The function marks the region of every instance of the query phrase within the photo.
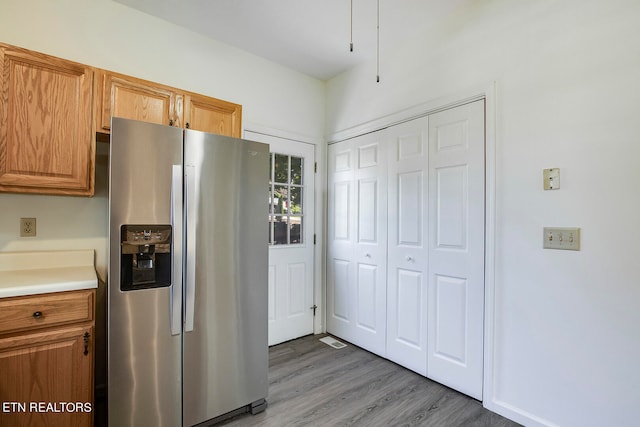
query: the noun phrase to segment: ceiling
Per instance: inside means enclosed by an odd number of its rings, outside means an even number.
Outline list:
[[[377,0],[353,0],[353,35],[354,51],[350,53],[351,23],[351,0],[114,0],[120,3],[267,59],[321,80],[327,80],[363,62],[375,60],[377,49],[376,44]],[[463,4],[474,0],[380,0],[380,56],[395,46],[401,46],[405,40],[415,37],[421,30],[452,14]],[[372,76],[377,71],[372,68]]]

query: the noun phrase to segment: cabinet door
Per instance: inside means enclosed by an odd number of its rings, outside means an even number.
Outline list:
[[[87,195],[93,195],[95,139],[92,130],[91,117],[93,70],[83,65],[19,48],[0,45],[0,65],[2,73],[0,80],[0,191],[11,192]]]
[[[62,328],[0,339],[0,399],[5,405],[0,417],[0,426],[32,426],[39,425],[51,427],[82,426],[91,426],[93,422],[93,327],[89,325]],[[13,404],[6,408],[7,401]]]
[[[165,125],[182,126],[181,120],[182,106],[182,97],[177,95],[175,90],[131,77],[118,75],[110,73],[102,73],[101,85],[102,89],[100,113],[97,128],[98,132],[110,133],[111,116],[118,117]]]
[[[188,93],[185,96],[185,121],[184,126],[190,129],[240,138],[241,134],[241,105],[236,104],[196,94]]]

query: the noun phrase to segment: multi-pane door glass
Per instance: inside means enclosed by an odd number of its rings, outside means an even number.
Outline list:
[[[303,158],[283,154],[271,153],[270,158],[269,209],[269,243],[273,245],[287,245],[303,243],[303,220],[304,216],[303,203],[303,190],[304,186],[303,177],[304,164]]]

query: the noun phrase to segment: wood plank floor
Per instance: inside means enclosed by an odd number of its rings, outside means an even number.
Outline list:
[[[341,349],[335,349],[319,341],[323,334],[302,338],[271,347],[269,354],[269,384],[268,406],[265,412],[255,415],[246,414],[238,416],[221,424],[225,426],[259,426],[282,427],[305,426],[439,426],[510,427],[519,425],[487,410],[477,401],[359,348],[351,345]]]

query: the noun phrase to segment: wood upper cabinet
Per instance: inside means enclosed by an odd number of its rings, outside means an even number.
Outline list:
[[[7,192],[85,195],[92,195],[94,190],[95,140],[92,124],[93,69],[84,65],[12,46],[0,44],[0,191]]]
[[[6,313],[0,314],[0,401],[22,403],[23,407],[15,406],[8,411],[0,414],[0,426],[66,426],[89,427],[93,425],[94,345],[95,289],[0,299],[0,309]]]
[[[105,72],[100,73],[101,86],[100,103],[99,107],[97,131],[105,133],[110,132],[110,122],[112,116],[166,125],[179,125],[177,118],[176,93],[169,88],[158,85],[131,77]]]
[[[241,105],[236,104],[147,81],[128,76],[101,70],[100,75],[100,92],[96,97],[99,101],[96,115],[97,121],[96,128],[98,132],[109,133],[111,117],[119,117],[198,130],[230,136],[240,137],[241,131]]]
[[[242,110],[241,105],[219,100],[217,99],[190,93],[185,93],[184,116],[185,127],[191,129],[239,138],[241,137],[241,118]]]

